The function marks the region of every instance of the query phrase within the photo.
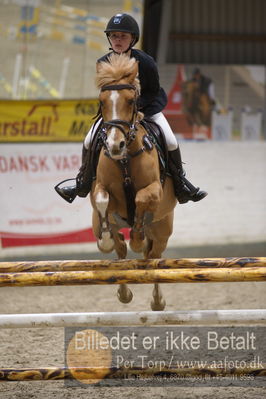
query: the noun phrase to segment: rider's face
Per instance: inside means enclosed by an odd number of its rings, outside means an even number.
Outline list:
[[[109,38],[111,42],[113,50],[118,53],[122,53],[126,51],[129,47],[132,41],[133,37],[131,33],[123,32],[112,32],[109,36]]]

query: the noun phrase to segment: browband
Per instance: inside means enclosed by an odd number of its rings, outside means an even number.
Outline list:
[[[136,90],[136,87],[134,85],[128,84],[119,84],[115,85],[107,85],[102,87],[101,90],[101,91],[112,90],[118,90],[129,89]]]

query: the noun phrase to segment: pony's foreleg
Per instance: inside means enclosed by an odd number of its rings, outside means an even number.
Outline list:
[[[125,259],[127,255],[127,245],[125,241],[123,233],[120,233],[117,228],[118,227],[113,227],[113,225],[111,225],[112,227],[113,237],[115,244],[115,250],[119,259]]]
[[[173,211],[166,215],[166,217],[159,221],[151,224],[150,226],[147,226],[145,233],[146,233],[148,245],[147,246],[144,253],[146,259],[149,258],[160,258],[167,245],[168,239],[172,233],[173,227]],[[156,311],[160,310],[164,310],[166,303],[158,283],[155,283],[152,295],[153,299],[151,302],[151,308]]]
[[[114,234],[115,246],[116,251],[119,258],[120,259],[125,259],[127,254],[127,248],[126,243],[125,243],[123,234],[119,232],[116,233],[118,234]],[[117,294],[119,301],[126,304],[127,303],[131,302],[133,295],[132,291],[128,288],[127,284],[120,284],[118,290],[117,289]]]
[[[124,235],[118,231],[118,230],[117,226],[112,226],[113,236],[113,238],[115,242],[115,250],[117,254],[119,259],[125,259],[127,254],[127,246],[124,240]],[[132,291],[128,288],[127,284],[120,284],[118,289],[117,292],[118,299],[123,303],[128,303],[132,300],[133,296]]]
[[[144,248],[144,237],[145,239],[144,232],[144,214],[139,215],[135,216],[134,224],[130,232],[130,246],[131,250],[137,253],[142,252]]]
[[[142,252],[144,249],[144,225],[150,223],[151,223],[153,215],[156,210],[161,199],[162,193],[162,188],[160,182],[157,181],[144,188],[138,191],[136,197],[135,201],[136,205],[134,225],[131,231],[130,238],[130,245],[131,249],[135,252]]]
[[[109,202],[109,194],[102,185],[98,183],[95,188],[94,196],[95,204],[98,213],[100,225],[98,238],[97,243],[99,250],[105,253],[111,252],[114,248],[115,244],[110,226],[108,219],[107,209]]]
[[[160,311],[165,309],[166,303],[165,299],[164,299],[160,288],[158,283],[155,283],[152,295],[153,295],[153,299],[151,302],[151,309],[154,311]]]

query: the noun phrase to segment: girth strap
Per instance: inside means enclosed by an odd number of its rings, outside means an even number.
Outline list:
[[[123,187],[125,195],[127,211],[127,222],[131,227],[134,225],[135,211],[136,207],[135,202],[136,193],[134,185],[131,178],[130,169],[130,159],[131,158],[127,157],[120,160],[115,161],[119,166],[121,170],[123,178]],[[106,151],[105,150],[104,155],[110,158],[110,154]]]
[[[130,174],[129,164],[129,160],[128,158],[124,158],[124,159],[118,161],[118,163],[121,169],[123,176],[124,180],[123,181],[123,186],[126,199],[127,213],[127,221],[130,226],[134,226],[135,208],[136,210],[135,199],[136,195],[135,188],[132,182],[132,180]]]
[[[133,226],[134,222],[136,206],[135,202],[136,194],[135,188],[132,182],[132,180],[130,174],[129,164],[129,160],[128,158],[124,158],[119,161],[118,162],[122,172],[124,180],[123,182],[123,186],[126,199],[127,209],[127,221],[130,226]]]

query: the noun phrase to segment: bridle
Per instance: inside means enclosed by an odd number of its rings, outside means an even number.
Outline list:
[[[125,138],[127,147],[131,142],[135,140],[137,127],[136,128],[137,105],[137,98],[138,94],[136,86],[129,84],[115,84],[113,85],[106,85],[101,88],[101,92],[109,90],[120,90],[129,89],[135,91],[134,106],[132,116],[130,121],[127,121],[118,119],[114,119],[107,121],[103,121],[101,132],[101,138],[106,149],[107,149],[106,138],[107,140],[107,131],[113,127],[117,128],[121,131]],[[128,131],[125,129],[128,128]]]

